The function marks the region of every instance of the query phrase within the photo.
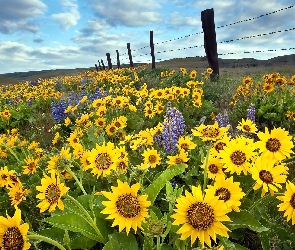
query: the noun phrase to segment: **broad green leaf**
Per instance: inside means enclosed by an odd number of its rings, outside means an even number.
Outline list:
[[[146,194],[148,195],[148,200],[152,202],[150,203],[153,204],[157,196],[161,190],[166,184],[169,181],[175,176],[176,176],[180,174],[185,171],[185,164],[179,164],[170,167],[161,173],[149,186],[146,190]]]
[[[138,245],[136,239],[134,235],[130,234],[127,237],[126,233],[115,233],[109,236],[110,240],[106,243],[103,249],[104,250],[136,250],[138,249]]]
[[[74,232],[78,232],[89,238],[93,240],[100,241],[100,240],[95,231],[84,218],[74,213],[66,213],[68,214],[58,215],[60,216],[49,217],[42,220],[54,226],[65,230],[69,230]]]
[[[270,236],[269,232],[265,232],[267,231],[259,233],[259,236],[258,234],[261,244],[261,245],[263,249],[263,250],[267,250],[271,248],[270,245]]]
[[[60,243],[61,244],[63,244],[63,240],[65,231],[62,229],[55,227],[51,227],[53,228],[49,228],[41,230],[36,232],[36,234],[40,235],[45,236],[54,240]]]
[[[242,246],[236,243],[231,242],[230,240],[224,237],[218,236],[218,238],[224,247],[224,249],[229,250],[249,250],[249,249]]]
[[[239,212],[231,212],[229,215],[229,216],[232,221],[233,222],[223,223],[231,230],[233,230],[237,228],[248,228],[252,230],[257,232],[261,232],[269,230],[269,229],[261,225],[257,219],[251,214],[248,211],[242,210]]]
[[[81,234],[77,234],[77,237],[73,238],[71,241],[71,249],[89,249],[98,243],[96,242],[98,241],[92,240],[86,237]]]

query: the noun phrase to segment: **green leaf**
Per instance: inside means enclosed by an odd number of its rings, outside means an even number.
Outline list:
[[[130,234],[127,237],[126,233],[115,233],[109,236],[110,240],[106,243],[103,249],[104,250],[125,250],[127,249],[132,250],[136,250],[138,249],[138,245],[136,239],[134,235]]]
[[[69,230],[74,232],[78,232],[91,239],[99,242],[100,240],[94,230],[84,218],[84,217],[78,215],[74,213],[66,213],[68,214],[58,215],[60,216],[49,217],[42,220],[54,226],[65,230]]]
[[[257,232],[261,232],[269,230],[269,229],[261,225],[257,219],[250,213],[248,211],[242,210],[239,212],[231,212],[229,215],[230,219],[231,217],[232,222],[224,223],[230,230],[233,230],[239,228],[247,228]]]
[[[41,230],[36,232],[36,234],[44,236],[52,239],[60,243],[61,244],[63,244],[63,239],[65,231],[62,229],[55,227],[51,227],[53,228],[49,228]]]
[[[71,242],[71,249],[89,249],[95,245],[96,245],[97,241],[92,240],[86,237],[81,234],[77,234],[77,237],[73,238]]]
[[[271,249],[270,244],[270,236],[269,232],[261,232],[260,234],[259,232],[259,236],[258,234],[261,244],[261,245],[263,249],[264,250],[266,250]]]
[[[185,171],[185,164],[177,164],[179,165],[175,165],[168,168],[159,175],[149,186],[146,190],[146,194],[148,195],[148,200],[152,201],[151,202],[151,204],[153,204],[157,196],[161,190],[166,184],[169,181],[175,176],[179,175],[180,174]]]
[[[230,240],[224,237],[218,236],[218,238],[224,247],[224,249],[229,250],[249,250],[249,249],[242,246],[236,243],[231,242]]]

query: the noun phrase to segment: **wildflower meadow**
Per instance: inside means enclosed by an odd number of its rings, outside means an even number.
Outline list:
[[[255,76],[245,76],[230,83],[221,77],[210,82],[211,68],[201,72],[184,68],[173,70],[163,68],[151,69],[149,65],[138,67],[86,72],[75,76],[58,77],[1,86],[0,113],[0,245],[3,250],[51,249],[156,250],[213,249],[224,250],[264,249],[295,249],[295,176],[294,145],[295,123],[295,74],[286,76],[276,72]]]

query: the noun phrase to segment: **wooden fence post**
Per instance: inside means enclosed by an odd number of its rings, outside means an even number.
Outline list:
[[[155,67],[155,59],[154,50],[153,35],[153,31],[150,31],[150,46],[151,50],[152,62],[152,69],[156,68]]]
[[[134,67],[134,65],[132,59],[131,51],[130,47],[130,43],[127,43],[128,54],[130,63],[130,67]]]
[[[117,67],[120,68],[120,61],[119,56],[119,52],[120,51],[116,50],[117,58]]]
[[[101,62],[103,69],[104,70],[105,70],[105,66],[103,60],[101,58]]]
[[[110,53],[106,53],[106,55],[108,63],[108,68],[111,69],[112,69],[112,65],[110,55]]]
[[[102,69],[99,59],[98,61],[99,65],[99,69],[102,70]]]
[[[202,30],[203,28],[204,36],[204,46],[209,66],[213,71],[213,72],[210,76],[210,80],[215,80],[219,75],[219,67],[218,58],[217,47],[216,36],[214,18],[214,11],[212,7],[211,9],[207,9],[201,12]]]

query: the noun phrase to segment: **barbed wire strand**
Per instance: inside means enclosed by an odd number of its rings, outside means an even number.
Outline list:
[[[286,29],[284,30],[274,31],[267,33],[263,33],[261,34],[248,36],[240,38],[233,39],[227,40],[220,42],[216,42],[219,43],[226,43],[235,41],[248,39],[258,37],[269,35],[275,34],[278,33],[290,31],[295,30],[295,26],[294,28]]]

